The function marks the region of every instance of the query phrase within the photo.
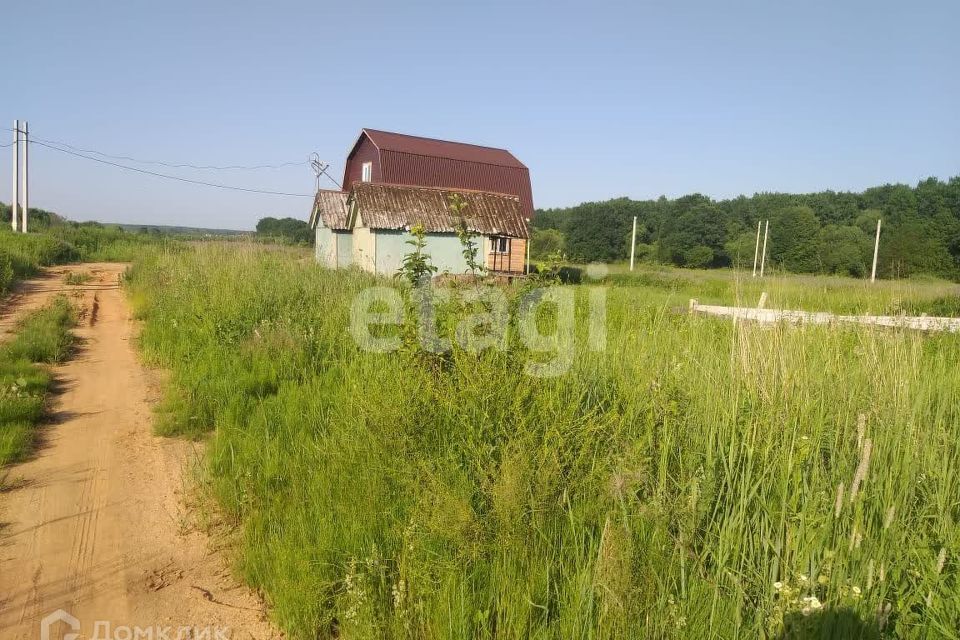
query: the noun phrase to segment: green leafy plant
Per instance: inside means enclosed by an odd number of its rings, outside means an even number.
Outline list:
[[[422,285],[438,271],[437,267],[430,262],[430,255],[425,253],[426,241],[426,233],[422,224],[416,224],[409,230],[413,237],[405,243],[411,245],[414,249],[405,255],[397,274],[413,286]]]
[[[478,259],[479,251],[479,246],[474,239],[478,236],[470,231],[463,216],[463,209],[469,205],[460,194],[452,194],[449,198],[449,205],[457,220],[457,235],[462,247],[462,254],[472,276],[484,275],[486,271],[484,264]]]

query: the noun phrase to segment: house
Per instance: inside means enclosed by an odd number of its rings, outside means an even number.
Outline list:
[[[347,191],[356,182],[370,182],[414,186],[455,188],[513,195],[520,198],[524,217],[531,220],[534,213],[529,169],[507,150],[369,129],[363,130],[346,158],[343,186]]]
[[[317,193],[309,222],[316,232],[316,256],[319,263],[336,268],[353,264],[378,273],[394,274],[409,251],[410,229],[419,224],[425,228],[428,255],[441,272],[462,273],[468,269],[456,231],[460,222],[449,202],[454,193],[464,200],[463,221],[471,232],[476,234],[483,262],[491,272],[515,276],[525,272],[529,220],[534,215],[529,170],[507,150],[368,129],[363,130],[347,156],[342,191],[321,190]]]
[[[349,218],[347,206],[348,193],[341,191],[319,190],[316,195],[309,223],[315,230],[315,253],[317,261],[332,268],[343,268],[352,265],[352,228],[349,223]]]
[[[398,271],[404,258],[412,249],[408,242],[414,238],[410,230],[418,224],[424,228],[426,245],[424,250],[441,273],[462,274],[469,270],[457,232],[461,222],[475,237],[479,259],[491,273],[520,276],[525,270],[528,228],[520,198],[510,195],[468,190],[356,182],[348,192],[318,191],[310,222],[316,231],[316,255],[318,262],[328,267],[341,268],[352,264],[373,272],[391,275]],[[463,203],[459,213],[450,205],[455,193]]]

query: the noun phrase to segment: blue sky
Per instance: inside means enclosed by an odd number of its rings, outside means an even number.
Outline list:
[[[28,119],[34,136],[115,155],[207,165],[257,164],[299,161],[315,150],[340,174],[347,151],[363,126],[506,147],[530,167],[536,206],[551,207],[619,196],[643,198],[699,192],[718,198],[763,191],[857,190],[877,184],[960,174],[960,2],[669,2],[647,3],[416,2],[260,3],[234,2],[37,2],[5,9],[4,20],[25,25],[20,35],[6,29],[0,44],[0,122]],[[79,219],[250,229],[262,215],[308,217],[310,200],[229,192],[130,173],[35,146],[32,150],[31,203]],[[252,171],[192,171],[137,165],[186,177],[246,187],[309,193],[315,180],[308,166]],[[10,148],[0,149],[0,200],[9,201]]]

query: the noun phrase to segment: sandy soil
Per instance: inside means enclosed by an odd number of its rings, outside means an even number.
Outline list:
[[[211,549],[212,540],[192,526],[187,502],[190,468],[199,452],[197,445],[153,436],[151,405],[159,394],[155,376],[139,364],[132,342],[136,327],[118,284],[124,265],[91,264],[48,270],[43,276],[22,284],[0,310],[0,340],[21,316],[61,292],[71,296],[82,310],[77,334],[82,342],[77,356],[54,370],[58,386],[51,406],[53,422],[42,431],[43,442],[33,459],[0,472],[6,476],[0,498],[0,638],[41,638],[41,620],[61,608],[79,620],[79,629],[71,628],[70,621],[54,623],[46,637],[91,638],[105,630],[104,621],[116,637],[130,637],[123,627],[149,629],[156,638],[163,632],[175,639],[185,626],[195,629],[194,636],[215,638],[217,633],[234,638],[272,638],[281,636],[267,623],[260,600],[233,579],[221,555]],[[72,269],[94,273],[94,279],[81,286],[65,286],[64,274]]]

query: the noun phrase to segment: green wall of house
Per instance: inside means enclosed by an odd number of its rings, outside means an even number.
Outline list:
[[[350,266],[352,262],[352,233],[348,231],[335,231],[318,224],[315,230],[315,258],[318,263],[331,268],[341,268]]]
[[[376,272],[391,275],[398,271],[405,255],[414,249],[411,245],[406,243],[414,238],[409,232],[396,230],[375,230]],[[453,274],[462,274],[467,272],[468,268],[462,253],[463,249],[458,237],[452,233],[427,234],[425,252],[429,254],[431,263],[438,267],[438,273],[449,272]],[[484,238],[478,237],[474,241],[478,244],[480,260],[482,259]]]
[[[352,233],[349,231],[333,231],[337,247],[337,267],[342,268],[349,267],[352,263]]]

